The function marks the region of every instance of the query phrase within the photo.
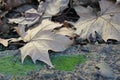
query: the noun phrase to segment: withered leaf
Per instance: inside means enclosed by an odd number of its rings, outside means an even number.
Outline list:
[[[63,12],[57,15],[51,17],[53,18],[50,20],[57,22],[63,23],[65,20],[75,22],[80,18],[76,12],[74,8],[66,8],[66,9],[62,11]]]
[[[9,32],[9,25],[7,24],[3,24],[3,22],[0,26],[0,34],[7,33]]]
[[[116,0],[116,4],[120,4],[120,0]]]
[[[21,13],[25,13],[18,17],[9,18],[9,23],[13,24],[14,23],[22,25],[27,25],[28,27],[33,25],[39,21],[40,21],[41,16],[36,9],[35,9],[30,5],[25,5],[21,7],[16,9],[15,11]]]
[[[8,41],[11,39],[4,39],[0,38],[0,43],[6,47],[8,46]]]
[[[70,0],[47,0],[48,6],[46,6],[46,10],[44,16],[51,17],[54,15],[55,15],[61,11],[62,11],[66,8],[67,8],[69,1]]]
[[[15,27],[14,28],[20,37],[24,37],[26,34],[25,30],[26,26],[22,25],[17,25],[19,26]]]
[[[58,51],[62,51],[69,47],[73,42],[73,41],[69,39],[69,38],[65,36],[67,34],[65,33],[66,34],[56,33],[52,32],[52,28],[53,29],[56,27],[61,25],[61,24],[50,22],[52,21],[47,20],[43,21],[40,25],[35,28],[28,30],[27,34],[24,38],[24,42],[25,41],[29,42],[24,46],[21,48],[20,49],[21,53],[21,57],[22,61],[23,62],[26,56],[30,56],[35,64],[36,60],[39,60],[44,62],[50,66],[53,67],[53,66],[51,62],[49,57],[48,50]]]
[[[99,33],[106,42],[109,39],[114,39],[120,41],[120,16],[119,18],[120,14],[120,5],[117,5],[110,1],[103,0],[101,1],[100,2],[101,11],[99,15],[95,16],[91,15],[92,16],[88,16],[88,18],[83,18],[83,19],[78,21],[75,25],[77,29],[76,33],[80,34],[81,38],[86,38],[84,39],[88,38],[91,33],[95,36],[95,31]]]
[[[4,0],[5,5],[6,3],[5,8],[6,10],[10,10],[11,9],[22,5],[28,3],[32,3],[32,0]]]

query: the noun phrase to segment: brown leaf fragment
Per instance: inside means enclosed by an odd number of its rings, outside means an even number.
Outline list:
[[[5,2],[5,8],[6,10],[10,10],[11,9],[22,5],[28,3],[32,3],[32,0],[4,0]]]
[[[8,46],[8,41],[11,39],[4,39],[0,38],[0,43],[6,47]]]
[[[44,16],[50,17],[54,15],[55,15],[61,11],[62,11],[68,6],[69,0],[49,0],[45,1],[49,4],[46,6],[46,8]]]
[[[61,12],[63,13],[60,13],[57,15],[52,16],[51,20],[55,22],[58,22],[63,23],[65,20],[73,22],[77,22],[80,17],[79,16],[76,12],[74,8],[66,8],[66,9]]]
[[[1,24],[0,27],[0,34],[7,33],[9,32],[9,26],[6,24]]]
[[[19,26],[15,27],[14,28],[20,37],[23,37],[21,38],[25,37],[26,33],[25,30],[25,26],[23,25],[17,25]]]
[[[13,24],[14,23],[22,25],[27,25],[29,27],[34,25],[39,22],[40,22],[41,16],[36,9],[35,9],[30,5],[25,5],[21,7],[16,9],[15,11],[23,14],[19,17],[15,18],[11,18],[7,19],[9,20],[9,23]]]

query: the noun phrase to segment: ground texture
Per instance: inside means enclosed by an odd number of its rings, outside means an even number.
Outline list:
[[[115,45],[100,44],[92,45],[89,44],[84,46],[75,45],[77,46],[72,46],[66,50],[62,52],[54,54],[55,53],[51,53],[52,56],[69,55],[85,55],[87,59],[87,61],[85,63],[79,64],[76,65],[74,70],[72,71],[63,71],[54,69],[50,69],[46,66],[45,66],[41,69],[37,71],[32,71],[28,72],[26,76],[22,77],[17,76],[13,77],[4,75],[5,74],[0,74],[0,80],[10,80],[14,79],[19,80],[120,80],[120,46],[119,44]],[[10,55],[14,54],[16,52],[14,51],[8,51],[7,54]],[[7,52],[0,52],[0,55],[2,56]]]

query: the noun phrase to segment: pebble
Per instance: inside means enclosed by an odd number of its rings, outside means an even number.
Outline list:
[[[0,73],[0,80],[2,80],[4,77],[4,75]]]
[[[108,64],[103,61],[100,63],[96,64],[96,67],[100,68],[99,69],[100,74],[105,77],[110,78],[114,78],[115,77],[113,72],[112,71],[112,70]]]

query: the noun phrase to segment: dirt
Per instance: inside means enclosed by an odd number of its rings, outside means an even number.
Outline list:
[[[72,71],[61,71],[53,69],[49,69],[49,68],[45,66],[40,70],[36,71],[32,71],[28,72],[26,76],[22,77],[11,77],[11,79],[10,80],[16,79],[17,80],[120,80],[120,44],[115,45],[101,44],[92,45],[88,44],[89,45],[82,46],[78,45],[72,46],[66,50],[57,54],[52,53],[50,54],[55,56],[64,55],[69,55],[73,54],[76,55],[81,54],[85,54],[87,58],[87,61],[83,64],[78,64],[76,65],[74,70]],[[4,52],[0,52],[0,56],[3,56],[4,53],[4,56],[6,52],[7,55],[13,55],[10,53],[17,53],[14,51],[7,51],[7,54],[6,51]],[[10,78],[10,76],[7,77],[6,75],[2,74],[0,74],[0,80],[9,80],[8,77]]]
[[[120,80],[120,44],[114,44],[116,45],[110,44],[96,44],[94,45],[88,44],[83,46],[77,45],[72,46],[65,50],[65,51],[54,54],[54,52],[49,55],[53,55],[55,56],[64,55],[71,55],[71,54],[75,55],[82,54],[86,56],[87,58],[87,59],[86,63],[82,64],[78,64],[76,65],[74,70],[72,71],[61,71],[53,69],[51,69],[46,66],[45,66],[41,69],[37,71],[32,71],[28,72],[26,76],[10,76],[3,74],[0,73],[0,80]],[[90,5],[94,8],[96,8],[96,6],[90,4],[89,2],[92,1],[99,1],[97,0],[86,0],[88,1],[82,0],[74,0],[74,5],[81,5],[86,6]],[[6,55],[12,55],[16,54],[18,50],[7,50],[8,51],[4,51],[0,52],[0,58]],[[3,8],[4,4],[6,4],[2,1],[4,0],[0,0],[0,9]],[[12,49],[15,47],[15,46],[12,46]],[[0,10],[0,14],[2,11],[3,10]],[[99,5],[98,8],[97,6],[98,10],[99,10]],[[10,35],[14,36],[12,35],[16,36],[13,34]]]

